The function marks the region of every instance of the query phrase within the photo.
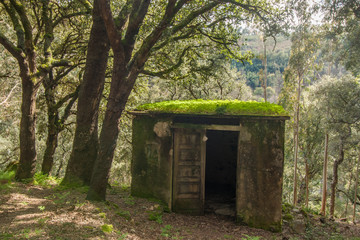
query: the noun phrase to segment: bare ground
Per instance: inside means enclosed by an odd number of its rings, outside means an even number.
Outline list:
[[[308,214],[300,221],[300,230],[295,230],[293,221],[284,224],[282,233],[274,233],[235,224],[233,220],[227,217],[210,214],[203,216],[189,216],[171,213],[166,213],[161,205],[155,201],[130,197],[128,189],[114,188],[109,191],[106,202],[90,202],[84,199],[86,195],[84,189],[61,189],[57,187],[42,187],[30,184],[14,183],[0,183],[0,239],[67,239],[71,240],[90,239],[179,239],[292,239],[360,239],[360,227],[356,225],[326,220],[320,221],[320,217]],[[307,226],[301,231],[301,221]]]

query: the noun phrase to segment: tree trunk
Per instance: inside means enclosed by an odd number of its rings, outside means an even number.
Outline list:
[[[28,69],[21,69],[20,75],[22,79],[22,98],[21,111],[20,134],[20,159],[18,168],[16,174],[16,179],[21,180],[30,178],[34,177],[36,160],[37,158],[35,140],[35,123],[36,101],[36,97],[37,91],[36,87],[29,74]]]
[[[347,218],[348,208],[349,202],[349,198],[348,196],[352,195],[350,194],[351,188],[353,177],[353,171],[351,170],[350,178],[349,182],[349,186],[348,186],[346,202],[345,208],[344,217]],[[355,166],[356,160],[356,158],[354,158],[354,161],[353,161],[351,166]]]
[[[45,89],[45,96],[47,105],[48,113],[48,130],[47,137],[46,146],[43,158],[42,167],[42,173],[49,175],[51,171],[53,164],[53,158],[57,145],[59,129],[58,128],[59,117],[58,116],[58,112],[55,106],[56,105],[55,100],[55,89],[56,85],[53,80],[51,73],[48,78],[43,81],[43,85]]]
[[[325,137],[325,141],[324,158],[323,173],[323,177],[322,194],[322,200],[321,211],[321,215],[325,216],[326,214],[326,206],[327,188],[327,173],[328,155],[328,143],[329,137],[328,133],[326,133]]]
[[[79,94],[75,135],[73,143],[73,147],[63,182],[74,182],[87,185],[90,184],[90,181],[95,160],[96,160],[98,148],[98,110],[104,86],[108,55],[110,46],[107,35],[104,23],[100,16],[98,0],[94,0],[93,21],[88,48],[86,64],[83,82]]]
[[[117,140],[119,131],[119,122],[120,118],[132,89],[135,81],[134,79],[127,79],[126,75],[125,65],[119,56],[115,55],[114,58],[114,67],[110,93],[102,128],[99,141],[99,149],[91,180],[90,187],[87,197],[88,200],[96,200],[98,201],[105,200],[106,196],[106,188]]]
[[[57,84],[55,83],[53,88],[44,84],[47,104],[48,110],[48,134],[46,143],[46,147],[43,159],[42,168],[42,173],[49,175],[51,172],[54,160],[54,156],[57,146],[58,140],[58,136],[64,128],[64,124],[67,119],[70,115],[72,107],[76,100],[78,96],[78,92],[79,86],[73,93],[68,95],[62,99],[56,104],[55,97],[55,89]],[[59,116],[59,108],[63,106],[67,99],[70,99],[64,110],[64,112],[61,118]]]
[[[300,106],[301,86],[301,82],[302,78],[303,77],[299,76],[298,81],[297,96],[296,114],[294,136],[294,177],[293,196],[293,205],[296,206],[297,204],[297,168],[298,157],[298,153],[299,129],[299,124]]]
[[[354,194],[354,198],[353,215],[353,222],[355,225],[356,221],[356,212],[357,196],[358,180],[359,172],[360,156],[360,149],[359,152],[359,157],[357,165],[356,173],[355,178],[356,178],[355,181]]]
[[[263,37],[263,47],[264,61],[263,59],[264,63],[264,78],[263,82],[265,83],[263,83],[264,87],[263,85],[264,91],[264,101],[267,102],[267,60],[266,43],[266,39],[267,38]]]
[[[308,161],[305,158],[305,204],[306,208],[308,208],[309,198],[309,178],[310,178]]]
[[[58,137],[59,131],[56,125],[49,118],[48,123],[49,121],[48,128],[48,132],[46,144],[42,165],[42,173],[45,174],[49,175],[52,169],[53,164],[54,160],[54,154],[57,147]]]
[[[335,205],[336,189],[338,181],[338,168],[340,164],[344,161],[344,144],[342,140],[340,144],[339,154],[339,158],[335,160],[333,168],[333,180],[331,186],[331,190],[330,209],[330,215],[332,218],[334,217]]]

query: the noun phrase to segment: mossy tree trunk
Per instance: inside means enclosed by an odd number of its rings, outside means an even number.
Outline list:
[[[0,31],[0,44],[2,44],[6,50],[10,52],[17,61],[20,71],[20,75],[22,87],[21,121],[20,124],[20,157],[19,164],[16,175],[17,180],[32,178],[35,172],[35,165],[37,157],[35,142],[35,124],[36,102],[36,98],[39,82],[39,77],[34,75],[37,71],[36,64],[36,51],[33,42],[33,38],[32,27],[27,15],[25,7],[23,4],[17,1],[0,1],[11,21],[12,26],[16,33],[17,41],[15,44]]]
[[[70,18],[86,14],[87,10],[77,12],[69,8],[70,3],[65,1],[55,4],[49,0],[37,1],[18,1],[12,0],[8,1],[0,0],[3,10],[11,21],[9,22],[16,33],[16,40],[11,41],[12,37],[7,37],[6,34],[0,31],[0,42],[4,47],[17,61],[20,71],[20,76],[22,84],[22,95],[20,133],[20,158],[18,170],[16,174],[16,179],[21,180],[33,177],[37,158],[35,143],[36,98],[38,89],[43,81],[46,77],[51,77],[52,70],[58,67],[65,67],[69,66],[69,62],[64,59],[65,52],[61,52],[61,60],[56,60],[52,58],[50,48],[53,42],[54,36],[53,28],[57,26],[64,27],[59,23],[65,23]],[[57,146],[51,136],[48,142],[53,146]],[[62,13],[58,14],[51,14],[56,7]],[[64,76],[71,71],[64,71],[61,76]],[[43,45],[43,51],[38,47]],[[51,155],[52,150],[46,154]],[[55,134],[50,129],[50,134]],[[70,15],[67,11],[72,11]],[[87,5],[83,3],[81,6]],[[38,21],[31,21],[34,19]]]
[[[77,98],[78,94],[78,88],[71,93],[57,101],[56,96],[60,81],[79,65],[79,63],[71,63],[68,61],[62,59],[56,63],[56,65],[62,65],[68,67],[54,73],[53,69],[48,67],[47,73],[42,82],[45,92],[45,98],[47,107],[48,123],[47,140],[41,170],[43,174],[50,174],[54,161],[54,155],[57,147],[58,137],[59,133],[64,129],[64,125],[70,114],[70,110]],[[45,66],[51,66],[53,63],[53,58],[51,48],[54,38],[54,28],[59,20],[53,17],[52,10],[50,4],[50,0],[44,0],[42,3],[41,14],[44,27],[44,44],[43,48],[44,64]],[[60,48],[70,47],[70,45],[65,39]],[[63,115],[60,118],[60,109],[66,104]],[[78,15],[84,15],[88,9],[84,13],[79,11]],[[64,54],[60,57],[64,58]],[[80,37],[84,39],[84,36]]]
[[[27,64],[21,64],[20,67],[22,83],[22,98],[21,111],[20,134],[20,156],[19,165],[16,174],[16,180],[22,180],[32,178],[35,172],[35,166],[37,158],[36,148],[35,141],[35,123],[36,101],[37,87],[30,76],[30,70]]]
[[[104,23],[100,16],[99,7],[99,0],[94,0],[93,21],[88,47],[85,70],[83,81],[79,94],[77,110],[76,127],[72,151],[67,167],[65,177],[63,182],[76,182],[82,184],[89,185],[98,149],[98,116],[99,106],[104,86],[109,50],[110,47]]]

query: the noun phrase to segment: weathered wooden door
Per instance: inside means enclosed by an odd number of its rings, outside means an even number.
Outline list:
[[[199,215],[204,213],[205,175],[205,164],[206,144],[205,129],[190,129],[179,128],[174,130],[174,161],[173,184],[173,202],[172,207],[175,212],[185,213]]]

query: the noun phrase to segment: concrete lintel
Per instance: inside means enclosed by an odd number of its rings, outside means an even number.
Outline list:
[[[208,125],[204,124],[194,124],[180,123],[176,123],[171,126],[173,128],[188,128],[203,129],[210,130],[229,131],[240,131],[241,129],[241,127],[237,125],[216,125],[212,124]]]

